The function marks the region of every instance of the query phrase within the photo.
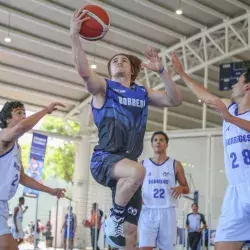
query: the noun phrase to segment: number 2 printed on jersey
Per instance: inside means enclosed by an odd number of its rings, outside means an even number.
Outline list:
[[[250,150],[246,149],[244,149],[241,153],[242,155],[244,164],[249,165],[250,165]],[[237,159],[238,159],[236,154],[237,153],[233,152],[230,155],[231,160],[232,158],[232,168],[235,169],[233,168],[237,168],[241,165],[237,164]]]
[[[154,198],[165,198],[165,190],[163,189],[155,189],[153,190],[154,194]]]
[[[15,187],[18,181],[18,174],[16,174],[14,179],[11,185]]]

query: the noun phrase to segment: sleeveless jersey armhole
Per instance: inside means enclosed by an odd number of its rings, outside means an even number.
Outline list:
[[[107,101],[108,92],[109,86],[108,81],[110,80],[106,79],[105,78],[106,86],[106,90],[105,94],[104,101],[103,105],[99,108],[94,107],[93,102],[93,95],[90,103],[90,104],[92,108],[96,110],[100,110],[104,108]]]

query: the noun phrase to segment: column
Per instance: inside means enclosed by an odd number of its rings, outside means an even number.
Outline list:
[[[73,185],[72,198],[75,205],[75,213],[77,217],[77,222],[78,222],[76,235],[75,238],[75,247],[82,249],[86,247],[86,241],[89,237],[89,230],[83,227],[82,222],[85,219],[87,219],[88,212],[87,210],[88,196],[88,192],[90,169],[89,171],[90,166],[89,161],[90,163],[90,146],[87,125],[86,112],[89,109],[83,109],[80,115],[81,115],[80,129],[80,133],[82,140],[81,142],[76,142],[76,146],[75,165],[73,181]]]

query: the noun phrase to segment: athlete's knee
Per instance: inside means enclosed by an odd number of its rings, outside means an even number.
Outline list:
[[[130,179],[133,185],[138,186],[140,186],[143,182],[145,177],[146,171],[144,167],[140,164],[138,162],[138,165],[137,163],[133,169],[132,175]]]

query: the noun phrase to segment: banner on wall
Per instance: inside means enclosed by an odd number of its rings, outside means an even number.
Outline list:
[[[41,183],[43,182],[42,176],[44,164],[44,159],[46,151],[47,143],[47,136],[36,133],[33,133],[33,136],[31,146],[30,156],[28,166],[26,173],[29,176],[37,181]],[[33,197],[35,198],[39,195],[39,191],[31,189],[27,187],[24,187],[24,191],[23,192],[24,196]]]

